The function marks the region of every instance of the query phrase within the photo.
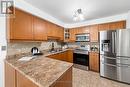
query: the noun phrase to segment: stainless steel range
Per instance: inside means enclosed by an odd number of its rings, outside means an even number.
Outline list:
[[[130,29],[124,29],[120,30],[102,31],[100,33],[100,75],[104,77],[116,80],[123,82],[128,83],[130,84]]]
[[[89,64],[89,53],[88,48],[84,47],[80,47],[80,48],[74,50],[73,57],[74,66],[78,68],[82,68],[83,69],[88,70]]]

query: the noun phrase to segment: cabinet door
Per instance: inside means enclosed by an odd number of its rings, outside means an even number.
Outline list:
[[[126,27],[126,22],[125,21],[122,21],[118,22],[114,22],[109,24],[110,26],[110,30],[123,29],[127,28]]]
[[[47,36],[52,38],[53,39],[63,40],[64,38],[64,29],[61,27],[55,24],[48,22],[47,25]]]
[[[68,50],[67,53],[67,62],[69,62],[73,63],[73,51],[72,50]]]
[[[17,71],[16,76],[17,74],[17,87],[39,87],[31,81],[23,75]]]
[[[53,54],[47,57],[49,57],[55,59],[60,59],[58,57],[60,56],[57,54]]]
[[[98,42],[98,25],[94,25],[90,26],[90,41],[93,42]]]
[[[90,33],[90,26],[87,26],[85,27],[82,28],[82,33]]]
[[[90,56],[89,61],[90,70],[94,71],[99,72],[99,54],[98,53],[94,53],[92,52],[88,55]]]
[[[110,26],[109,27],[109,23],[105,23],[107,24],[99,24],[98,29],[99,27],[99,31],[109,30]]]
[[[74,29],[70,29],[70,37],[69,42],[75,42],[76,38],[75,33],[76,35],[76,30]]]
[[[48,29],[47,27],[48,32],[47,30],[47,35],[50,37],[56,37],[57,35],[56,36],[57,32],[58,32],[55,24],[49,22],[47,23]]]
[[[48,22],[47,23],[47,36],[49,37],[53,37],[55,34],[54,30],[55,31],[54,25],[52,23]]]
[[[15,78],[15,72],[16,72],[14,68],[9,65],[10,64],[5,63],[5,87],[16,87],[15,83],[16,79],[15,80],[16,76]]]
[[[82,27],[78,27],[80,28],[75,28],[74,30],[75,34],[82,34]]]
[[[72,67],[66,71],[57,81],[53,83],[50,87],[73,87],[72,84]]]
[[[37,17],[33,17],[33,28],[34,36],[34,40],[47,40],[47,28],[46,24],[47,22]]]
[[[12,28],[10,28],[11,30],[11,37],[12,35],[11,39],[16,40],[32,40],[33,39],[33,35],[32,22],[32,17],[33,19],[32,15],[29,14],[20,10],[16,9],[15,12],[15,18],[14,16],[12,23],[13,21],[12,25]]]
[[[56,35],[59,35],[61,41],[65,40],[64,39],[64,29],[62,27],[58,26],[58,34]]]

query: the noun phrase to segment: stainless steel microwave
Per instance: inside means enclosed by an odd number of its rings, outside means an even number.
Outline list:
[[[76,34],[76,41],[79,42],[89,42],[90,40],[90,34],[88,33],[84,34]]]

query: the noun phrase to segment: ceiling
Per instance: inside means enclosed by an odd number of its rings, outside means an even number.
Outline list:
[[[130,0],[23,0],[30,4],[44,12],[45,12],[54,17],[62,22],[68,24],[72,24],[76,22],[74,20],[73,22],[73,17],[74,11],[80,8],[83,10],[83,13],[85,17],[85,20],[83,21],[86,21],[99,18],[111,16],[124,13],[128,12],[129,9],[130,11]]]

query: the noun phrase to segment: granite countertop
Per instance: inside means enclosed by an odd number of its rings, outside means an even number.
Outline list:
[[[23,54],[19,55],[21,54],[18,55],[8,56],[5,61],[7,63],[10,65],[22,74],[29,79],[40,87],[48,87],[50,86],[71,67],[72,67],[73,64],[68,62],[52,59],[47,57],[47,56],[58,53],[66,51],[65,49],[64,51],[62,51],[54,53],[50,53],[46,52],[44,55],[40,56],[38,56],[28,61],[19,61],[19,59],[25,56],[32,56],[29,54]]]

